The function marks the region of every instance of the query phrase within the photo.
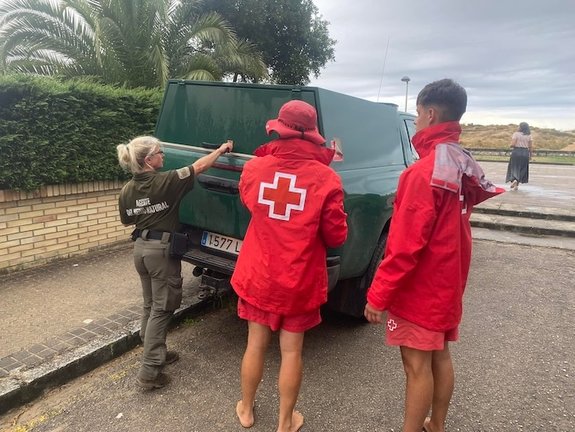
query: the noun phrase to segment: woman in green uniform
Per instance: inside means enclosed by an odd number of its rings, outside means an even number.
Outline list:
[[[128,143],[117,146],[118,159],[121,166],[133,174],[133,178],[122,188],[119,198],[119,209],[121,222],[126,226],[135,225],[135,230],[132,237],[135,241],[133,254],[135,267],[140,277],[143,291],[143,312],[140,335],[144,344],[144,350],[142,364],[137,377],[138,384],[145,389],[152,389],[164,387],[171,380],[162,370],[164,366],[177,360],[179,356],[176,352],[167,351],[166,340],[168,325],[174,311],[181,305],[182,293],[181,260],[170,256],[169,248],[175,232],[179,230],[179,209],[180,203],[185,194],[193,188],[195,176],[210,168],[220,155],[232,150],[233,145],[231,141],[223,144],[216,150],[183,168],[162,172],[157,171],[163,167],[164,156],[159,139],[149,136],[140,136]]]

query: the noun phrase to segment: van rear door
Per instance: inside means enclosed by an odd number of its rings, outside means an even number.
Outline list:
[[[175,169],[192,163],[228,139],[234,140],[233,154],[220,157],[216,165],[198,177],[194,188],[182,201],[180,209],[180,221],[195,231],[204,231],[243,240],[249,220],[249,214],[240,201],[237,189],[237,184],[243,166],[251,157],[256,148],[270,140],[265,131],[265,125],[268,120],[276,117],[280,107],[290,99],[300,99],[316,106],[316,95],[313,89],[284,86],[265,86],[254,84],[221,83],[172,80],[168,83],[154,136],[164,142],[166,156],[164,169]]]

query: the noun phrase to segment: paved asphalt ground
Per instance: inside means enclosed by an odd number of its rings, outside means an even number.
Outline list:
[[[448,432],[569,432],[575,427],[575,382],[573,333],[575,294],[573,283],[575,268],[566,268],[566,262],[575,258],[575,253],[568,250],[507,244],[480,240],[475,242],[473,263],[465,301],[465,314],[461,329],[461,341],[451,345],[456,367],[456,386],[447,427]],[[230,305],[181,324],[169,334],[168,344],[181,353],[181,360],[168,368],[173,381],[168,388],[146,393],[137,390],[134,383],[142,350],[137,348],[31,403],[0,417],[0,430],[12,432],[151,432],[155,431],[190,432],[234,432],[243,430],[235,420],[234,407],[239,395],[239,366],[246,336],[246,327]],[[304,382],[298,407],[307,418],[302,432],[388,432],[400,430],[403,403],[404,379],[398,350],[383,346],[384,327],[357,323],[331,316],[307,335],[305,349]],[[273,340],[257,400],[255,432],[274,432],[277,406],[276,385],[278,365],[277,340]]]
[[[453,353],[460,363],[458,377],[461,387],[454,400],[452,430],[509,430],[568,431],[575,425],[574,383],[571,359],[575,357],[573,338],[574,311],[573,281],[575,244],[562,238],[534,238],[474,229],[476,241],[470,293],[466,300],[470,305],[465,324],[468,333]],[[228,307],[185,322],[170,334],[170,342],[184,354],[174,371],[177,380],[171,388],[151,395],[138,394],[132,386],[142,348],[137,348],[25,408],[17,408],[0,419],[0,426],[8,429],[18,415],[18,424],[38,420],[35,416],[48,415],[33,431],[57,431],[156,430],[151,424],[172,424],[163,430],[236,431],[233,416],[222,415],[237,396],[237,369],[246,329]],[[96,345],[119,333],[131,340],[115,348],[123,353],[133,341],[141,301],[139,283],[131,261],[131,243],[124,247],[0,278],[0,324],[0,389],[31,383],[49,367],[72,363]],[[404,387],[397,354],[381,345],[382,328],[356,325],[329,317],[308,339],[311,353],[306,364],[308,380],[301,397],[310,419],[304,431],[394,430],[400,422],[399,409]],[[532,209],[551,208],[573,211],[575,207],[575,167],[532,165],[531,183],[491,201]],[[266,380],[261,402],[261,417],[274,418],[273,380]],[[488,178],[502,185],[506,164],[482,163]],[[191,304],[198,287],[190,265],[184,264],[185,289]],[[68,342],[67,358],[51,359],[47,348],[57,352]],[[277,357],[270,357],[270,374],[275,373]],[[10,368],[9,359],[19,365],[2,375],[2,366]],[[146,419],[146,409],[156,408],[159,414]],[[271,430],[271,423],[263,423],[253,430]],[[180,414],[172,418],[168,411],[172,409]]]

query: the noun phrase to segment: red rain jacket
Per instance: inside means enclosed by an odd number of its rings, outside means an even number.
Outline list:
[[[473,206],[504,191],[485,179],[482,170],[470,155],[458,144],[461,131],[459,122],[446,122],[423,129],[413,137],[413,144],[421,158],[402,173],[399,182],[385,255],[368,292],[368,303],[377,310],[387,310],[400,317],[432,331],[446,331],[457,327],[462,318],[462,300],[470,265],[472,244],[471,229],[469,220]]]
[[[316,309],[327,300],[326,248],[340,247],[345,241],[347,234],[346,214],[343,206],[343,192],[340,177],[328,166],[333,156],[333,151],[300,139],[279,139],[271,142],[257,149],[255,158],[245,164],[239,186],[241,199],[252,215],[231,282],[239,297],[262,310],[284,315],[300,314]]]

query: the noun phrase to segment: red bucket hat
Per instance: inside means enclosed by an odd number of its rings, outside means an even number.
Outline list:
[[[317,125],[317,114],[315,108],[311,105],[300,100],[291,100],[283,105],[279,111],[278,118],[270,120],[266,123],[266,131],[269,136],[274,131],[282,138],[300,138],[311,142],[315,144],[320,145],[326,142],[325,138],[319,133]]]

